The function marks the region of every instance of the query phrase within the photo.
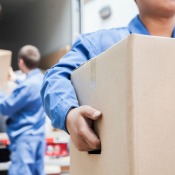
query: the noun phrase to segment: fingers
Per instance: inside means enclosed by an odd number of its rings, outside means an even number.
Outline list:
[[[10,66],[8,71],[10,75],[13,75],[14,73],[12,66],[11,68]]]
[[[90,119],[94,120],[98,120],[102,115],[103,114],[99,111],[89,106],[81,106],[80,108],[80,112],[83,117],[88,117]]]
[[[80,151],[93,151],[93,150],[83,138],[79,137],[79,139],[78,140],[71,138],[76,148]]]
[[[90,119],[85,120],[87,119],[85,119],[82,117],[79,122],[80,122],[79,125],[80,125],[79,127],[78,134],[87,144],[91,149],[92,150],[100,149],[101,147],[101,143],[99,139],[91,127],[93,121],[91,121],[90,120]],[[88,120],[89,120],[88,122],[87,120]]]
[[[15,81],[16,77],[15,73],[14,72],[12,67],[9,67],[8,73],[9,75],[8,79],[14,81]]]

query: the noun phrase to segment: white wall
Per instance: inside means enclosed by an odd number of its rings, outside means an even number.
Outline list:
[[[101,29],[112,28],[117,27],[126,26],[129,22],[138,12],[138,10],[134,1],[135,0],[94,0],[84,5],[83,12],[83,33],[86,33],[95,31]],[[101,8],[105,6],[106,5],[110,5],[112,10],[112,14],[110,18],[105,20],[102,20],[100,17],[99,12]]]

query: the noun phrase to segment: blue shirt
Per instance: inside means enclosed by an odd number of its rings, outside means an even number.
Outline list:
[[[47,115],[51,118],[52,124],[54,127],[66,130],[66,124],[65,126],[67,114],[71,108],[79,106],[77,98],[73,87],[70,80],[70,75],[72,71],[90,59],[100,54],[115,44],[129,35],[134,33],[137,34],[150,35],[148,31],[137,15],[129,24],[128,27],[120,28],[115,28],[108,30],[101,30],[94,33],[87,34],[81,35],[78,39],[74,44],[71,51],[60,60],[60,62],[47,71],[44,80],[41,92],[43,104]],[[175,32],[173,31],[172,37],[175,38]]]
[[[31,71],[30,71],[27,76],[25,80],[20,83],[10,96],[4,98],[2,92],[0,92],[0,115],[8,116],[7,117],[7,131],[11,141],[17,138],[18,136],[23,135],[29,135],[44,134],[44,130],[45,116],[40,95],[40,91],[42,83],[43,78],[43,74],[41,73],[39,69],[35,69]]]

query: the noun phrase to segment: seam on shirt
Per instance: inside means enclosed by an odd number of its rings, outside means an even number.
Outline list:
[[[82,39],[83,38],[85,43],[90,51],[92,50],[94,55],[92,56],[98,55],[98,52],[94,44],[89,40],[84,36],[86,35],[82,35]],[[92,48],[92,46],[93,46],[93,47]],[[89,53],[90,53],[90,52],[89,51]]]

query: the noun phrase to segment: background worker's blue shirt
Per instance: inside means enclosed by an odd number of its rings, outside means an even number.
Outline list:
[[[74,44],[71,51],[62,58],[59,63],[54,66],[49,70],[47,72],[45,76],[44,81],[41,92],[43,102],[46,113],[51,118],[52,124],[54,127],[66,130],[66,124],[65,126],[67,114],[72,107],[77,107],[79,106],[77,98],[73,87],[70,80],[70,75],[74,69],[75,69],[88,60],[100,54],[115,44],[129,35],[134,33],[138,34],[149,35],[149,32],[139,18],[137,15],[130,23],[128,27],[122,28],[116,28],[108,30],[101,30],[97,32],[83,35],[82,34]],[[175,32],[173,32],[172,37],[175,37]]]
[[[43,77],[43,75],[39,69],[35,69],[31,71],[30,71],[24,81],[20,83],[10,96],[6,97],[2,97],[2,91],[0,94],[0,115],[8,116],[7,117],[7,131],[9,136],[11,140],[15,139],[17,136],[31,134],[29,135],[44,134],[44,130],[45,116],[40,95],[40,91],[42,83]]]
[[[1,91],[0,89],[0,101],[3,97],[4,99],[4,96],[2,92]]]

